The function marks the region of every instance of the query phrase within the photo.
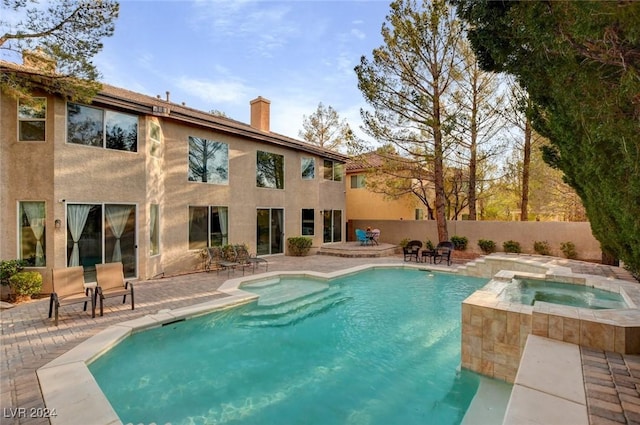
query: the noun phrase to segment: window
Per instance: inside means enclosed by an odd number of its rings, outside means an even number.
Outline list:
[[[284,189],[284,156],[282,155],[261,151],[257,151],[257,164],[256,181],[257,187]]]
[[[189,136],[189,161],[188,180],[191,181],[225,185],[228,184],[228,173],[229,169],[228,150],[228,144],[220,142]]]
[[[155,122],[151,121],[149,127],[150,150],[150,155],[153,157],[160,157],[161,142],[161,129],[159,124]]]
[[[45,248],[45,202],[19,202],[19,258],[26,261],[29,266],[42,267],[46,265]]]
[[[313,209],[302,209],[302,222],[301,235],[314,235],[315,223],[314,224],[315,210]]]
[[[109,149],[137,152],[137,136],[138,120],[137,116],[77,104],[69,102],[67,106],[67,142],[77,144],[89,146],[102,147]]]
[[[364,188],[365,186],[365,176],[363,175],[352,175],[350,180],[351,180],[350,184],[351,183],[350,187],[353,189],[360,188]]]
[[[343,165],[334,161],[324,159],[324,180],[342,181]]]
[[[418,220],[423,220],[424,216],[424,211],[421,209],[415,209],[415,219]]]
[[[159,255],[159,204],[151,204],[150,207],[150,256]]]
[[[47,99],[43,97],[37,97],[27,101],[20,99],[18,103],[18,141],[45,141],[46,131],[46,109]]]
[[[301,175],[303,180],[310,180],[315,178],[315,159],[308,157],[302,157],[301,160]]]
[[[222,246],[228,244],[228,208],[221,206],[189,206],[189,249],[193,250],[205,248],[212,246]]]

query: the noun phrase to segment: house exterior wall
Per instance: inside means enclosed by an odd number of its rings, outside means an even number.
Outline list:
[[[301,235],[301,209],[306,208],[315,210],[314,247],[323,243],[322,209],[342,210],[345,219],[345,195],[343,181],[328,181],[323,179],[323,154],[299,149],[296,144],[278,140],[274,143],[229,131],[219,131],[197,122],[187,122],[128,109],[120,104],[96,103],[96,107],[138,115],[137,153],[67,143],[67,102],[61,97],[47,94],[46,142],[18,142],[18,114],[17,101],[0,92],[0,225],[2,237],[0,241],[0,259],[19,259],[18,205],[20,201],[44,201],[46,210],[45,239],[46,266],[29,268],[41,272],[44,279],[43,293],[52,291],[51,268],[67,267],[68,258],[67,229],[67,205],[84,203],[95,204],[135,204],[137,278],[144,280],[158,275],[189,272],[202,266],[197,250],[189,250],[189,206],[226,206],[229,214],[228,243],[247,243],[251,252],[256,253],[257,208],[282,208],[284,212],[283,246],[286,253],[286,238]],[[224,142],[229,146],[229,184],[220,185],[189,181],[189,136]],[[284,189],[259,188],[256,184],[256,158],[258,150],[283,155],[285,176]],[[159,204],[160,250],[159,255],[150,255],[150,204]],[[149,129],[152,122],[160,125],[162,141],[158,155],[150,155]],[[315,157],[315,179],[303,180],[301,174],[301,157]],[[109,253],[103,253],[103,261],[110,262]],[[60,228],[55,227],[55,220],[60,220]]]

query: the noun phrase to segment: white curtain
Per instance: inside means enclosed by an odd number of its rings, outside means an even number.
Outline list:
[[[22,205],[24,211],[28,219],[30,227],[36,239],[35,267],[40,267],[45,266],[44,252],[41,240],[45,226],[45,206],[44,202],[23,202]]]
[[[158,249],[157,232],[156,227],[158,212],[158,204],[151,204],[150,207],[150,255],[154,255],[158,253]]]
[[[79,258],[79,251],[78,242],[79,240],[85,225],[92,205],[67,205],[67,218],[69,230],[74,243],[68,265],[72,267],[80,265]]]
[[[120,239],[125,229],[132,207],[127,205],[106,205],[105,210],[107,221],[116,239],[112,256],[112,262],[120,262],[122,258]]]
[[[228,208],[218,208],[219,223],[222,235],[222,246],[228,244]]]

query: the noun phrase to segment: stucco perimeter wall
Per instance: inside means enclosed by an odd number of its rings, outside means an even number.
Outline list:
[[[523,253],[535,253],[533,247],[535,241],[547,241],[551,249],[551,255],[563,257],[560,247],[562,242],[574,242],[579,260],[601,260],[602,255],[599,242],[593,236],[589,222],[515,222],[479,221],[449,221],[447,225],[449,236],[463,236],[468,238],[467,252],[482,253],[477,243],[481,238],[495,241],[497,251],[503,251],[502,246],[505,241],[512,240],[519,242]],[[354,229],[370,227],[381,229],[380,240],[386,243],[398,244],[402,240],[406,238],[419,240],[423,242],[430,240],[436,244],[438,240],[436,222],[431,220],[414,221],[400,220],[350,220],[349,224],[348,233],[350,240],[355,240]]]

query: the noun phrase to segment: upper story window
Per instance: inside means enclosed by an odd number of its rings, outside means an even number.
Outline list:
[[[162,141],[161,129],[159,124],[153,121],[150,121],[149,126],[150,151],[150,155],[157,158],[160,157],[160,153]]]
[[[137,116],[68,102],[67,107],[67,142],[90,146],[103,147],[109,149],[137,152],[137,138],[138,120]]]
[[[365,183],[365,175],[358,174],[360,175],[352,175],[350,179],[350,186],[352,189],[359,188],[364,188],[366,184]]]
[[[301,160],[301,176],[303,180],[311,180],[315,178],[315,159],[311,157],[302,157]]]
[[[18,100],[18,141],[45,141],[46,131],[46,111],[47,99],[43,97],[36,97],[27,101],[22,99]]]
[[[343,164],[330,160],[324,159],[324,180],[342,181],[343,169]]]
[[[211,140],[189,136],[189,163],[188,180],[213,184],[228,184],[229,165],[228,150],[228,144]]]
[[[278,189],[284,189],[284,156],[282,155],[261,151],[257,151],[257,162],[256,181],[257,187],[273,188]]]

